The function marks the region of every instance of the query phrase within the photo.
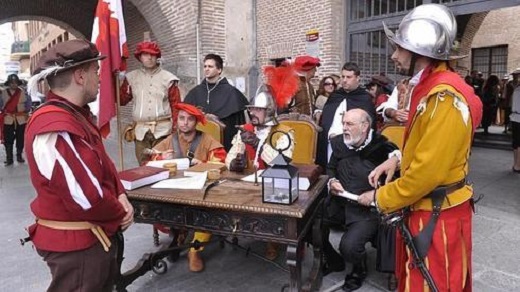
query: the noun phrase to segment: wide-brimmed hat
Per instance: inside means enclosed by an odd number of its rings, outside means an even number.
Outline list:
[[[514,75],[520,74],[520,68],[517,68],[512,72],[509,74]]]
[[[86,63],[104,59],[107,56],[102,56],[94,44],[88,41],[79,39],[77,39],[59,43],[52,47],[42,55],[34,72],[35,76],[45,70],[50,70],[54,74],[73,68]],[[42,79],[46,77],[47,73]]]
[[[17,74],[12,74],[8,75],[7,79],[4,84],[4,86],[9,86],[13,81],[17,83],[18,87],[19,86],[23,84],[21,80],[19,78]]]
[[[153,42],[146,41],[138,44],[137,45],[135,53],[134,51],[134,56],[139,60],[141,54],[144,53],[148,53],[157,57],[157,58],[161,58],[161,51],[157,43]]]

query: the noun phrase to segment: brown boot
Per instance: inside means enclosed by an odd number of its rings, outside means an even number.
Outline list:
[[[192,272],[201,272],[204,268],[204,262],[200,254],[200,252],[196,251],[190,251],[188,252],[188,256],[189,270]]]

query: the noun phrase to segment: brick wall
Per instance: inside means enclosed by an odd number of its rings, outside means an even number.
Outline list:
[[[457,69],[462,76],[468,75],[471,68],[471,53],[472,43],[475,36],[480,29],[486,29],[481,26],[488,13],[489,12],[483,12],[472,15],[466,26],[463,36],[461,40],[460,49],[460,55],[467,55],[468,57],[462,59],[457,61]]]
[[[517,28],[520,24],[520,7],[514,7],[490,11],[483,20],[480,28],[473,38],[472,48],[477,48],[495,46],[508,44],[508,72],[512,72],[516,68],[520,67],[520,32]]]
[[[344,13],[344,1],[338,0],[291,0],[285,1],[266,0],[258,2],[258,49],[259,59],[263,65],[268,64],[271,58],[292,57],[305,54],[305,33],[311,29],[318,29],[320,36],[320,57],[322,64],[318,71],[319,76],[332,73],[338,73],[341,66],[344,61],[345,24]]]

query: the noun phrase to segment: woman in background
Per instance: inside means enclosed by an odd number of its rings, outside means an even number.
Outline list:
[[[320,123],[323,108],[328,98],[332,92],[336,90],[337,84],[332,76],[326,76],[321,80],[319,84],[319,88],[317,92],[317,96],[315,100],[315,107],[316,109],[314,115],[314,119],[318,125]]]

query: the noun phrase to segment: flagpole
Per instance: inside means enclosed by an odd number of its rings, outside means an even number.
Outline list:
[[[123,150],[123,145],[122,140],[121,129],[122,125],[121,124],[120,103],[120,82],[119,73],[117,72],[115,73],[116,93],[116,111],[117,131],[118,143],[119,157],[119,161],[120,171],[124,171]]]

